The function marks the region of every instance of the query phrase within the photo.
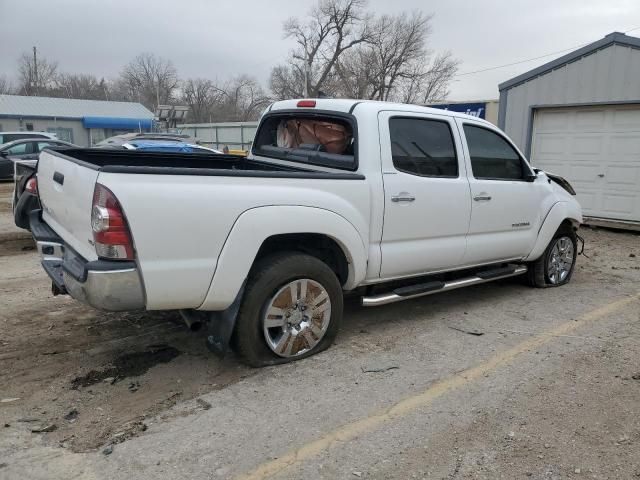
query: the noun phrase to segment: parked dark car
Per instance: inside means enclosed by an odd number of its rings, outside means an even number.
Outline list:
[[[52,139],[35,137],[37,138],[31,138],[16,140],[0,145],[0,180],[4,180],[13,179],[14,171],[14,160],[37,160],[40,151],[46,147],[76,147],[78,146],[63,141]]]

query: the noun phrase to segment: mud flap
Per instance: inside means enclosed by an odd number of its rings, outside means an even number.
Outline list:
[[[237,296],[232,304],[225,311],[211,312],[207,312],[207,336],[206,340],[207,348],[213,353],[221,358],[227,353],[230,341],[235,325],[241,302],[243,297],[246,281],[245,280]]]

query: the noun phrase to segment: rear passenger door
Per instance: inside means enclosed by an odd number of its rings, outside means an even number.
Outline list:
[[[380,112],[379,117],[380,142],[385,201],[383,233],[381,247],[381,278],[391,278],[434,271],[460,265],[464,256],[471,209],[471,200],[459,135],[454,121],[450,116],[397,112]]]

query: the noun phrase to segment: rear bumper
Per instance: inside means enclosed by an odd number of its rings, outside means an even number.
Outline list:
[[[125,261],[88,261],[72,250],[40,217],[41,212],[37,210],[30,213],[30,227],[42,260],[43,267],[52,280],[59,293],[67,293],[75,299],[100,310],[117,311],[145,309],[145,297],[142,282],[135,262]]]

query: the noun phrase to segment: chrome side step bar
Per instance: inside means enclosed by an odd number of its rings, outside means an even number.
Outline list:
[[[391,292],[372,296],[366,296],[362,297],[362,305],[366,307],[378,306],[411,299],[442,292],[470,286],[524,274],[529,270],[526,265],[511,265],[507,267],[479,272],[475,275],[445,282],[429,282],[413,286],[397,288]]]

